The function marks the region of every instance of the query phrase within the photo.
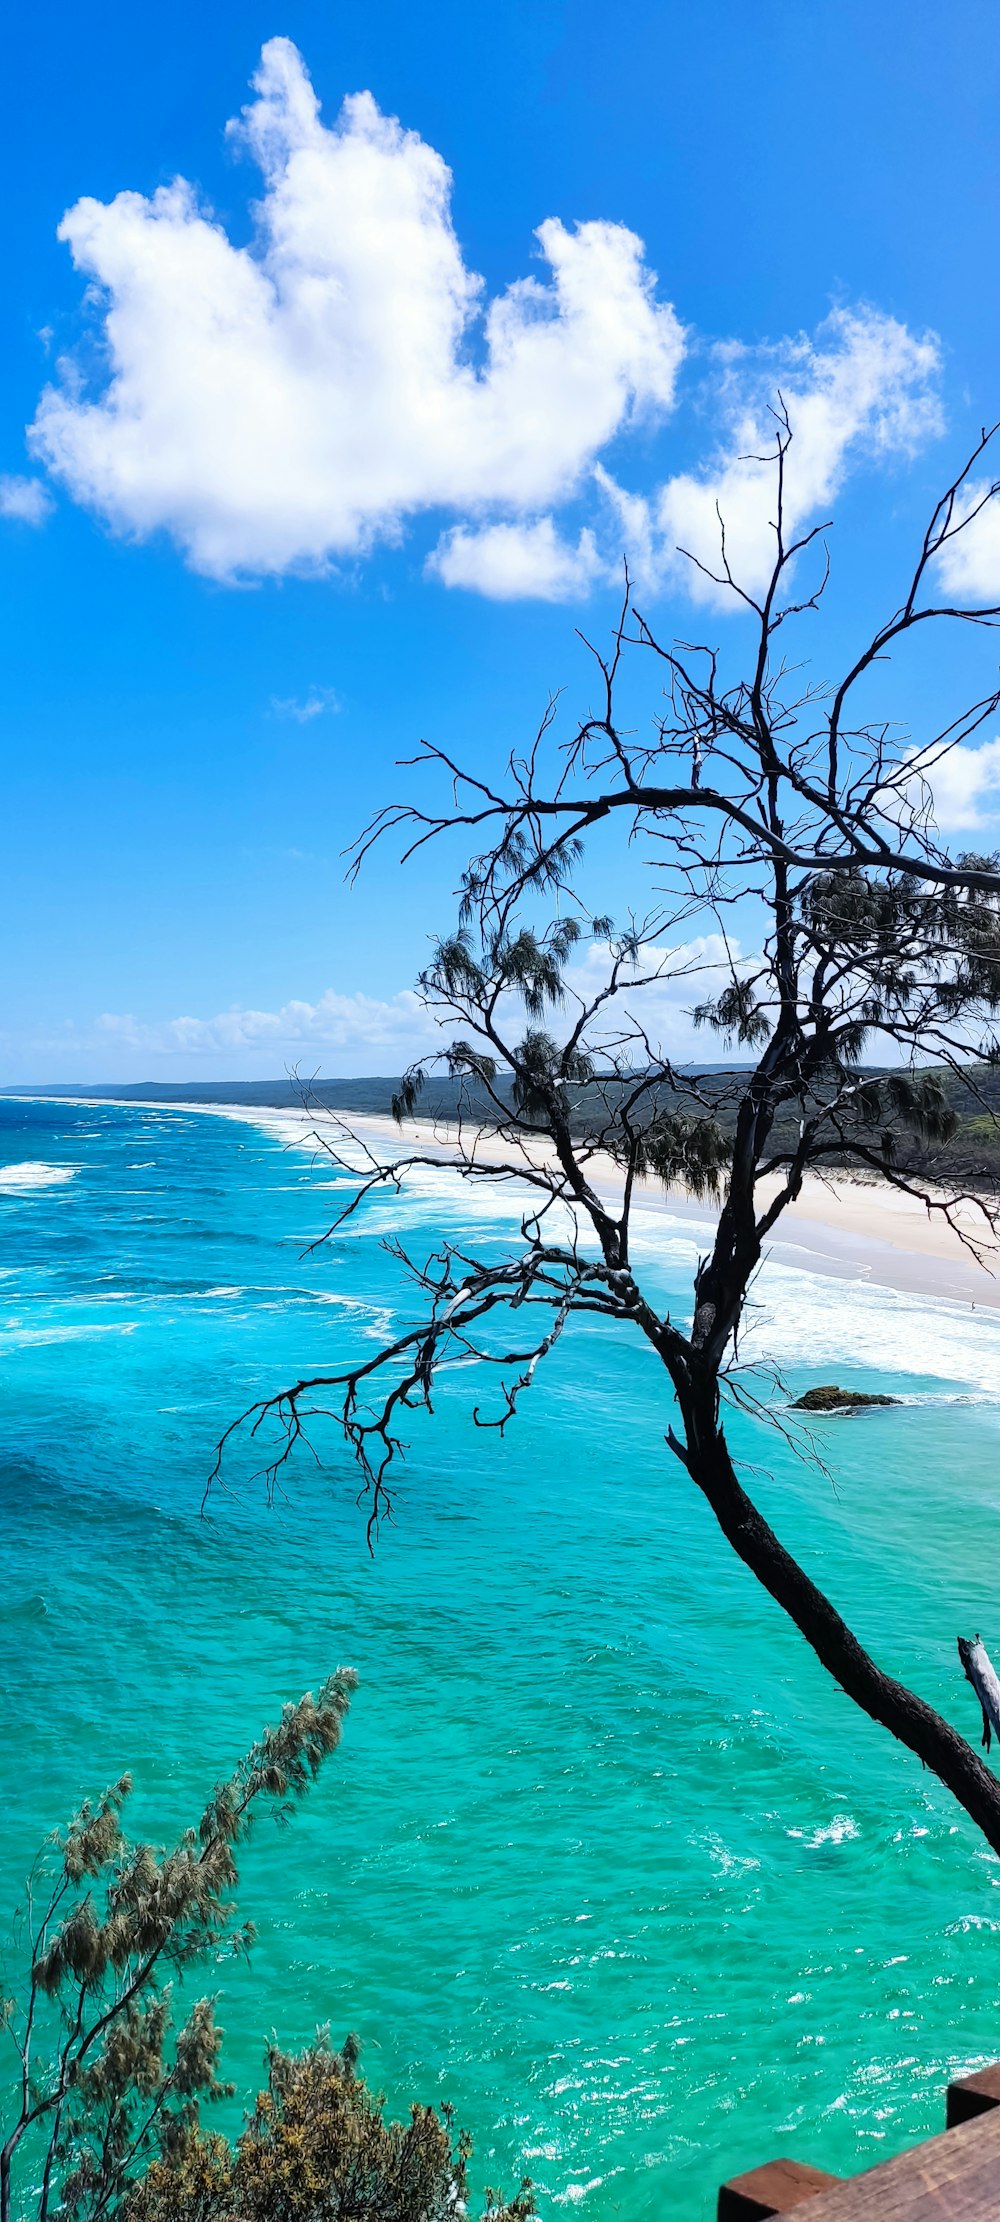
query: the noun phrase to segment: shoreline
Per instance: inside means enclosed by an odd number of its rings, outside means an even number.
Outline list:
[[[780,1228],[765,1248],[764,1259],[845,1280],[858,1280],[945,1300],[1000,1308],[1000,1244],[991,1243],[992,1271],[978,1264],[946,1222],[909,1197],[845,1173],[822,1177],[807,1175],[802,1198],[783,1215]],[[391,1120],[360,1114],[349,1124],[373,1140],[424,1147],[444,1164],[449,1163],[449,1130],[431,1121],[411,1120],[399,1130]],[[706,1228],[715,1223],[713,1208],[679,1190],[664,1191],[654,1180],[636,1182],[634,1209]],[[595,1157],[591,1167],[592,1183],[603,1200],[620,1200],[622,1175],[611,1159]],[[482,1164],[505,1157],[487,1132],[477,1139],[476,1152]],[[961,1215],[970,1232],[976,1232],[979,1215],[968,1205]],[[764,1198],[778,1185],[774,1180],[760,1183]]]
[[[900,1192],[840,1171],[825,1177],[807,1174],[802,1197],[785,1212],[763,1258],[796,1269],[975,1307],[1000,1310],[1000,1243],[980,1244],[991,1265],[979,1265],[944,1219]],[[417,1149],[446,1169],[454,1163],[453,1131],[444,1123],[414,1118],[399,1128],[391,1118],[361,1112],[353,1115],[289,1108],[143,1099],[76,1096],[55,1099],[24,1092],[4,1100],[132,1110],[166,1115],[191,1113],[224,1118],[285,1136],[291,1147],[322,1147],[322,1126],[335,1121],[344,1134],[356,1133],[361,1142],[388,1144],[403,1154]],[[635,1209],[707,1229],[714,1222],[712,1207],[647,1180],[636,1184]],[[621,1175],[613,1160],[594,1158],[590,1169],[596,1191],[610,1202],[620,1195]],[[475,1153],[481,1166],[509,1161],[509,1155],[486,1129],[476,1135]],[[957,1214],[971,1234],[981,1223],[974,1207],[967,1204]]]

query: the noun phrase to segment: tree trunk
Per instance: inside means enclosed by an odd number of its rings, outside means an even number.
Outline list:
[[[716,1381],[707,1377],[702,1383],[677,1384],[687,1443],[668,1438],[714,1512],[720,1528],[741,1560],[789,1617],[844,1693],[909,1749],[950,1790],[996,1852],[1000,1853],[1000,1783],[968,1742],[936,1710],[879,1668],[823,1593],[798,1564],[751,1501],[737,1477],[717,1411]]]

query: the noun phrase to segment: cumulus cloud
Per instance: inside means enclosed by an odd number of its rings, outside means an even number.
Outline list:
[[[732,566],[751,590],[763,583],[773,550],[772,402],[780,389],[794,430],[785,491],[789,531],[817,518],[862,459],[912,453],[939,428],[937,343],[873,309],[838,310],[816,334],[752,351],[730,341],[712,350],[700,396],[716,442],[706,463],[633,489],[608,470],[610,444],[631,424],[669,415],[690,341],[672,305],[660,299],[639,237],[618,222],[545,220],[536,228],[536,268],[490,300],[455,236],[449,170],[438,152],[362,93],[348,97],[335,121],[326,125],[300,53],[286,37],[264,45],[251,101],[229,131],[264,176],[250,245],[237,244],[188,182],[75,203],[59,227],[98,311],[102,369],[94,387],[71,357],[42,396],[29,438],[33,452],[76,498],[125,535],[169,532],[194,568],[219,579],[323,571],[401,537],[414,517],[437,511],[439,538],[426,569],[443,584],[493,597],[572,601],[619,577],[623,551],[645,593],[683,590],[702,602],[725,599],[677,550],[719,569],[721,511]],[[988,513],[947,558],[957,584],[974,590],[987,575],[1000,599],[1000,514]],[[0,481],[0,512],[39,523],[50,498],[38,480]],[[589,509],[568,536],[562,512],[584,498]]]
[[[991,829],[995,838],[1000,818],[1000,736],[975,746],[964,744],[953,745],[935,759],[920,755],[920,774],[903,783],[901,792],[909,808],[922,809],[930,792],[933,821],[943,832],[970,833]]]
[[[638,948],[634,963],[623,970],[621,989],[602,1008],[587,1036],[589,1047],[598,1053],[639,1023],[652,1047],[678,1063],[718,1061],[725,1053],[718,1040],[693,1025],[692,1008],[717,997],[722,990],[757,961],[743,953],[737,941],[727,942],[720,933],[712,931],[671,947],[647,940]],[[567,989],[587,1003],[603,990],[610,976],[612,959],[608,943],[598,941],[588,945],[565,971]]]
[[[274,1011],[238,1005],[206,1018],[187,1015],[156,1021],[124,1013],[103,1013],[90,1036],[62,1043],[62,1059],[78,1069],[82,1055],[99,1077],[126,1071],[136,1076],[150,1066],[182,1076],[200,1066],[233,1076],[296,1064],[353,1074],[367,1070],[399,1071],[413,1058],[439,1049],[456,1032],[452,1024],[442,1026],[411,989],[383,999],[328,989],[314,1002],[293,998]],[[718,1054],[692,1026],[690,1007],[718,993],[746,960],[716,932],[672,948],[646,942],[625,976],[620,994],[603,1008],[590,1044],[598,1050],[640,1018],[651,1039],[680,1061]],[[568,1013],[572,1017],[574,995],[589,1000],[605,986],[612,961],[607,943],[590,944],[567,969]],[[500,1023],[516,1042],[525,1025],[524,1011],[512,996],[503,998]],[[555,1016],[555,1031],[568,1019]]]
[[[729,349],[718,398],[729,425],[724,442],[704,471],[674,475],[647,498],[626,492],[599,468],[600,481],[614,509],[637,578],[651,588],[679,582],[697,601],[724,605],[732,596],[704,574],[723,571],[723,546],[736,579],[751,592],[764,586],[774,560],[775,472],[775,422],[768,406],[780,391],[793,435],[786,464],[784,511],[786,539],[820,515],[835,498],[849,469],[865,457],[912,454],[941,428],[941,410],[934,388],[940,352],[934,336],[917,337],[895,319],[867,309],[835,312],[814,339],[803,338],[768,352],[763,360]]]
[[[575,546],[561,538],[550,514],[530,523],[495,523],[477,531],[457,526],[445,535],[429,559],[428,569],[449,586],[473,589],[490,598],[500,600],[532,598],[560,602],[583,596],[607,568],[599,555],[593,532],[584,527]]]
[[[956,524],[966,519],[962,530],[947,542],[939,562],[940,575],[947,591],[959,601],[994,607],[1000,604],[1000,505],[989,480],[970,481],[956,510]]]
[[[41,480],[6,474],[0,476],[0,516],[38,527],[46,520],[53,506],[51,495]]]
[[[300,54],[287,38],[264,46],[253,99],[235,130],[265,176],[253,246],[237,246],[181,178],[148,198],[125,190],[108,204],[85,197],[64,217],[59,234],[102,301],[108,382],[89,398],[72,363],[42,397],[32,435],[34,451],[78,500],[96,509],[115,529],[141,536],[166,528],[198,570],[219,577],[319,568],[397,534],[408,517],[435,506],[466,516],[491,505],[510,513],[537,511],[572,494],[602,448],[636,412],[670,408],[685,338],[672,307],[657,301],[639,238],[618,223],[543,221],[536,234],[545,277],[523,277],[486,305],[481,280],[466,267],[450,216],[451,175],[439,154],[361,93],[346,100],[336,124],[325,126]]]
[[[359,993],[343,994],[329,989],[314,1003],[294,998],[275,1011],[234,1006],[208,1019],[182,1016],[160,1022],[147,1022],[128,1014],[102,1014],[97,1030],[106,1042],[151,1056],[186,1054],[197,1057],[272,1049],[279,1064],[287,1054],[331,1050],[356,1052],[358,1060],[371,1051],[390,1051],[402,1059],[439,1038],[437,1029],[414,992],[406,990],[385,1001]]]
[[[442,1024],[411,989],[380,997],[328,989],[314,1001],[294,997],[273,1010],[237,1004],[208,1017],[184,1015],[160,1019],[109,1011],[86,1027],[69,1021],[49,1033],[0,1034],[8,1079],[34,1083],[159,1079],[276,1077],[288,1067],[346,1076],[399,1073],[414,1058],[438,1050],[466,1027]],[[671,947],[648,940],[641,948],[617,998],[603,1008],[590,1039],[598,1054],[640,1020],[651,1042],[679,1062],[702,1062],[726,1055],[718,1040],[694,1029],[691,1007],[718,994],[734,975],[757,962],[714,931]],[[577,995],[589,1001],[607,984],[612,958],[607,942],[583,946],[566,970],[567,1004],[551,1021],[556,1034],[574,1022]],[[512,997],[504,997],[501,1023],[513,1042],[524,1032],[525,1013]]]

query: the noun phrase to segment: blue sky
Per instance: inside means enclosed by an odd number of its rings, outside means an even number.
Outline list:
[[[343,884],[342,847],[402,782],[393,764],[424,735],[488,765],[526,738],[553,687],[581,706],[589,683],[573,628],[607,626],[625,545],[658,626],[738,642],[738,620],[694,602],[673,545],[699,538],[721,488],[750,571],[760,558],[760,493],[736,459],[776,382],[800,411],[801,514],[835,509],[834,578],[822,653],[831,662],[885,606],[932,497],[982,423],[1000,412],[996,260],[1000,25],[984,4],[637,4],[619,12],[582,0],[369,7],[175,2],[170,12],[26,10],[8,27],[7,264],[0,366],[0,529],[4,642],[3,1078],[9,1081],[277,1075],[290,1062],[330,1072],[394,1071],[424,1037],[407,992],[434,926],[448,922],[458,852],[430,854],[403,875],[385,850],[352,892]],[[989,646],[944,639],[901,675],[892,707],[915,722],[992,667]],[[985,839],[1000,788],[1000,747],[991,731],[941,799],[960,839]],[[1000,599],[1000,540],[983,533],[962,584]],[[627,893],[620,859],[599,859],[601,907],[620,908]]]

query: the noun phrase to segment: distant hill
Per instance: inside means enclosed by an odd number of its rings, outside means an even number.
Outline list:
[[[232,1081],[203,1082],[73,1083],[31,1086],[0,1085],[0,1098],[27,1097],[54,1099],[83,1098],[93,1101],[139,1102],[286,1109],[299,1107],[305,1102],[340,1112],[389,1117],[399,1078],[392,1075],[294,1082],[285,1077],[271,1081],[238,1082]],[[420,1099],[420,1116],[451,1118],[458,1112],[458,1085],[446,1079],[430,1079]],[[495,1115],[485,1100],[477,1107],[485,1123]]]
[[[212,1104],[281,1109],[299,1107],[307,1095],[309,1103],[347,1115],[353,1113],[388,1117],[398,1080],[395,1076],[364,1076],[347,1079],[319,1079],[306,1085],[288,1079],[248,1082],[158,1082],[0,1087],[0,1097],[28,1096],[54,1098],[82,1097],[99,1101]],[[968,1068],[968,1077],[945,1073],[941,1077],[958,1116],[957,1130],[948,1143],[924,1149],[913,1145],[907,1152],[908,1165],[932,1182],[936,1178],[964,1181],[972,1186],[1000,1188],[1000,1070],[978,1064]],[[705,1095],[711,1096],[722,1126],[731,1124],[730,1098],[735,1095],[743,1066],[701,1068],[702,1109]],[[458,1108],[458,1087],[446,1079],[430,1079],[419,1101],[419,1116],[442,1119],[454,1117]],[[595,1090],[585,1087],[574,1091],[577,1121],[587,1124],[595,1111]],[[796,1117],[790,1114],[784,1128],[779,1121],[774,1138],[778,1145],[794,1141]],[[496,1118],[492,1108],[484,1099],[470,1107],[487,1125]],[[695,1098],[680,1094],[681,1107],[696,1109]]]
[[[74,1083],[27,1086],[0,1085],[0,1096],[28,1096],[50,1098],[79,1098],[104,1101],[213,1104],[286,1109],[303,1101],[304,1086],[285,1078],[271,1081],[237,1082],[230,1081],[173,1083],[153,1080],[136,1083]],[[308,1097],[334,1107],[387,1115],[398,1080],[390,1076],[346,1080],[332,1079],[308,1083]]]

